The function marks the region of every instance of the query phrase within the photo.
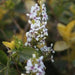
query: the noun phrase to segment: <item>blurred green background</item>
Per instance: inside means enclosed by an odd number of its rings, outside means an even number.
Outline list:
[[[49,35],[46,40],[48,46],[50,46],[50,43],[53,43],[54,45],[54,47],[53,47],[56,52],[54,56],[54,58],[55,62],[53,64],[56,69],[58,69],[58,71],[64,75],[75,75],[75,33],[74,35],[75,31],[75,0],[44,0],[42,1],[46,4],[48,17],[48,24],[47,22],[48,33]],[[2,41],[9,41],[13,40],[13,38],[15,35],[25,43],[26,39],[25,33],[29,30],[28,17],[26,15],[30,10],[31,6],[32,6],[38,1],[36,0],[0,0],[0,50],[5,50],[3,51],[7,53],[7,51],[5,47],[2,43]],[[64,26],[66,27],[63,27]]]

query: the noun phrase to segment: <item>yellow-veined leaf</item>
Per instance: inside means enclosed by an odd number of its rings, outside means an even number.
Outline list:
[[[59,22],[57,28],[61,36],[64,36],[65,34],[66,26],[60,23]]]
[[[59,33],[63,38],[63,39],[68,42],[72,39],[70,38],[74,38],[75,36],[74,36],[72,31],[74,26],[75,26],[75,20],[72,21],[66,26],[62,24],[59,23],[57,27]]]
[[[71,33],[72,30],[75,25],[75,20],[71,21],[66,27],[66,29],[67,31],[65,32],[70,33]]]
[[[64,38],[62,39],[68,40],[70,35],[71,34],[67,33],[67,31],[66,26],[60,23],[59,23],[57,27],[59,34]]]
[[[14,49],[15,47],[15,41],[7,42],[3,42],[5,41],[1,42],[7,47],[11,49]]]
[[[75,32],[73,32],[72,34],[71,32],[70,39],[71,43],[75,42]]]

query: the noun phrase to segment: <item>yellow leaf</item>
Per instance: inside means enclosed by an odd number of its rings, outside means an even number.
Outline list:
[[[15,41],[7,42],[3,42],[5,41],[1,42],[7,47],[11,49],[14,49],[15,47]]]
[[[71,33],[70,40],[73,44],[75,41],[75,32],[73,33]]]
[[[54,46],[54,50],[58,52],[61,51],[63,51],[69,48],[71,46],[64,41],[57,41]]]
[[[66,27],[67,33],[71,33],[72,30],[75,25],[75,20],[71,21]]]
[[[14,40],[14,36],[16,36],[19,40],[23,40],[23,43],[25,43],[27,39],[25,34],[23,34],[24,32],[23,30],[20,33],[17,33],[16,35],[13,35],[13,38],[11,38],[11,40]],[[24,35],[24,36],[23,36]],[[24,38],[23,38],[24,37]]]
[[[66,26],[60,23],[59,23],[57,27],[58,30],[61,36],[64,36],[65,34]]]
[[[72,31],[74,26],[75,26],[75,20],[71,21],[67,26],[63,26],[65,25],[59,23],[57,27],[58,30],[60,34],[63,38],[65,40],[68,42],[72,39],[70,38],[74,38],[75,36]]]
[[[63,39],[67,41],[69,38],[70,34],[65,31],[67,31],[66,26],[60,23],[59,23],[57,27],[58,30],[60,35],[64,38]]]

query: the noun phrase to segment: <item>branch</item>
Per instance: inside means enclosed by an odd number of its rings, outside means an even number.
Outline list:
[[[8,40],[6,33],[1,29],[0,30],[6,40]]]
[[[19,74],[20,75],[21,75],[21,72],[20,72],[16,63],[15,61],[15,64],[17,71]]]
[[[0,2],[0,6],[1,5],[5,3],[5,0],[2,0],[2,2]]]
[[[24,13],[26,20],[27,18],[27,23],[24,28],[24,31],[22,35],[22,42],[23,40],[24,41],[24,37],[26,36],[24,36],[28,29],[30,25],[28,23],[28,18],[26,14],[27,13]],[[23,43],[24,43],[24,42],[23,42]]]
[[[0,73],[4,71],[6,68],[5,66],[4,68],[0,70]]]
[[[60,22],[57,17],[53,10],[53,9],[50,5],[48,1],[47,2],[47,3],[53,15],[57,22]]]
[[[38,3],[38,0],[35,1]]]
[[[15,19],[13,19],[13,21],[16,26],[19,30],[21,33],[22,29],[19,25]]]
[[[29,27],[29,24],[27,24],[24,29],[24,31],[22,37],[22,41],[25,41],[24,40],[24,36]],[[24,43],[25,42],[23,42],[23,43]]]
[[[20,72],[18,67],[17,64],[14,59],[13,59],[15,66],[19,75],[21,75],[21,72]]]

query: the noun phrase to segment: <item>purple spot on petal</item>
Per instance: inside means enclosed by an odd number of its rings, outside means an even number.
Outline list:
[[[38,9],[38,7],[35,8]]]
[[[46,15],[43,16],[46,17]]]
[[[39,75],[41,75],[41,72],[39,72]]]
[[[36,17],[33,18],[36,19]]]
[[[40,68],[40,65],[37,67]]]
[[[34,66],[32,66],[31,69],[32,71],[34,68]]]

